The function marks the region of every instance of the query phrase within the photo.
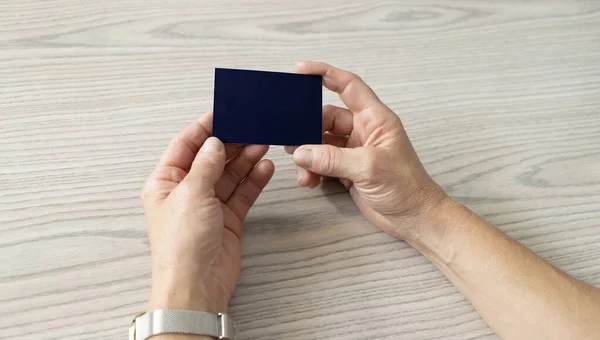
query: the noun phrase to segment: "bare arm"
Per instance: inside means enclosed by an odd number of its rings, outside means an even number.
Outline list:
[[[413,148],[397,115],[381,102],[374,92],[356,75],[323,63],[308,62],[297,65],[297,72],[322,75],[324,86],[338,93],[347,108],[324,107],[324,145],[310,145],[286,149],[291,153],[298,168],[298,182],[300,186],[315,187],[321,175],[338,178],[348,189],[359,209],[372,223],[392,236],[406,241],[430,259],[468,299],[494,331],[505,339],[600,339],[600,290],[573,278],[555,268],[515,241],[510,239],[497,228],[459,204],[451,200],[426,172]]]
[[[492,329],[503,339],[597,339],[600,335],[600,290],[573,278],[557,269],[517,242],[509,238],[499,230],[479,216],[453,201],[447,200],[438,206],[423,225],[422,233],[406,241],[417,249],[433,262],[465,296],[473,305]]]

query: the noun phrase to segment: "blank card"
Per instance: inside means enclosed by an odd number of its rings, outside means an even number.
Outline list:
[[[322,140],[322,76],[313,75],[218,68],[215,71],[213,119],[213,135],[220,139],[225,143],[248,144],[287,145],[320,144]]]

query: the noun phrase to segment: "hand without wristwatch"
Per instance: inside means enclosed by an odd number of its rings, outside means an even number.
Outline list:
[[[129,340],[145,340],[160,334],[184,334],[191,335],[208,336],[224,340],[235,340],[235,326],[233,320],[225,313],[214,314],[195,311],[159,309],[147,313],[143,313],[136,315],[131,326],[129,334]]]

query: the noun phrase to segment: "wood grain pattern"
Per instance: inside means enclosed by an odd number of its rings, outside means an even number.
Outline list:
[[[454,196],[560,268],[597,286],[600,282],[600,2],[592,0],[500,1],[464,0],[384,1],[350,0],[315,1],[152,0],[75,1],[0,1],[0,339],[124,339],[131,315],[143,308],[148,295],[150,267],[148,247],[139,199],[139,188],[173,134],[211,106],[213,67],[220,66],[290,71],[295,62],[307,59],[323,60],[359,73],[402,118],[429,172]],[[277,147],[270,152],[278,171],[250,216],[246,226],[242,280],[232,305],[242,339],[496,339],[467,302],[432,265],[410,247],[379,232],[362,218],[347,195],[333,182],[315,190],[297,189],[291,160]],[[340,103],[334,95],[325,94],[326,103]]]

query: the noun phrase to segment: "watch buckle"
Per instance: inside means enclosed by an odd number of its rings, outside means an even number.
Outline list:
[[[137,314],[136,314],[133,319],[129,329],[129,340],[136,340],[136,319],[141,316],[147,313],[145,312],[141,312]]]
[[[219,325],[219,338],[217,339],[224,340],[235,340],[235,325],[233,321],[228,314],[222,313],[218,313]]]

